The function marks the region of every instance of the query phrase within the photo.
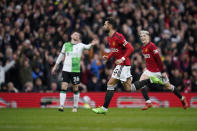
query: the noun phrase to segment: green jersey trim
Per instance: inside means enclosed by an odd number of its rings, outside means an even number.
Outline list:
[[[73,50],[73,44],[69,43],[71,42],[66,42],[65,45],[65,52],[72,52]]]

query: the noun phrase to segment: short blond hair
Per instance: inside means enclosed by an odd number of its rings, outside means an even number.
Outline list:
[[[144,34],[150,36],[150,33],[149,32],[145,30],[141,30],[139,34]]]

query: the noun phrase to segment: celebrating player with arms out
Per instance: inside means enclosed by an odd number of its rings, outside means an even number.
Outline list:
[[[64,62],[62,75],[63,79],[63,81],[61,85],[60,98],[60,106],[58,110],[61,111],[63,111],[64,104],[66,97],[66,92],[68,87],[68,83],[71,81],[73,85],[72,87],[73,87],[74,106],[72,111],[75,112],[77,112],[79,97],[79,91],[78,86],[80,82],[80,60],[82,53],[84,49],[88,49],[93,45],[98,44],[98,42],[97,40],[93,40],[91,44],[87,45],[81,43],[81,37],[80,33],[75,31],[71,35],[71,42],[66,42],[63,46],[61,52],[56,61],[56,63],[53,68],[52,70],[52,74],[54,74],[57,67],[64,57],[65,56],[66,56]]]
[[[115,20],[114,20],[111,18],[107,18],[105,21],[104,25],[104,29],[108,34],[108,41],[111,49],[111,53],[107,56],[103,56],[104,59],[107,60],[113,57],[115,57],[115,62],[116,66],[114,70],[113,71],[112,77],[110,79],[107,84],[107,90],[104,103],[102,107],[92,109],[92,111],[98,114],[104,114],[107,112],[108,108],[109,105],[114,93],[115,87],[116,87],[118,82],[120,81],[124,84],[123,85],[127,91],[134,91],[134,90],[142,88],[145,85],[153,82],[154,83],[160,83],[161,85],[162,81],[161,80],[155,77],[151,77],[145,80],[138,82],[140,81],[138,81],[131,85],[132,77],[130,73],[131,63],[131,61],[129,57],[134,50],[131,44],[125,40],[124,36],[115,30],[116,26]]]
[[[145,70],[140,78],[140,81],[146,79],[147,79],[151,76],[154,76],[162,78],[164,83],[164,87],[165,87],[173,92],[181,101],[184,109],[186,109],[188,106],[186,99],[183,95],[182,97],[181,95],[177,89],[171,84],[170,83],[167,75],[165,71],[164,70],[162,61],[157,48],[154,43],[153,44],[150,40],[150,36],[148,31],[140,31],[140,40],[141,40],[143,44],[142,48],[142,52],[144,56],[146,63],[146,70]],[[144,108],[141,109],[144,110],[145,110],[151,107],[153,107],[152,106],[151,102],[147,93],[147,86],[146,84],[142,90],[142,93],[146,101],[146,104]]]

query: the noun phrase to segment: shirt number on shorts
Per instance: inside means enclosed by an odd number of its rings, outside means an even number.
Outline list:
[[[118,75],[119,69],[115,69],[113,73],[114,75]]]
[[[79,80],[79,77],[77,76],[75,77],[73,77],[74,84],[75,82],[76,84]]]

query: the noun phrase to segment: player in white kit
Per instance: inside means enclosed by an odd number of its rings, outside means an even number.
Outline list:
[[[89,44],[88,45],[81,43],[81,34],[78,32],[73,32],[71,35],[71,41],[69,42],[64,43],[61,52],[58,57],[56,61],[56,63],[52,69],[52,74],[54,74],[56,69],[58,65],[62,60],[65,57],[63,65],[62,74],[63,80],[61,84],[60,99],[60,106],[58,110],[60,111],[64,111],[64,105],[66,98],[66,93],[68,86],[69,82],[71,82],[72,83],[73,91],[74,104],[72,112],[77,112],[79,97],[79,91],[78,87],[80,82],[80,59],[82,55],[83,50],[86,49],[90,49],[90,47],[98,43],[98,40],[94,40]]]

